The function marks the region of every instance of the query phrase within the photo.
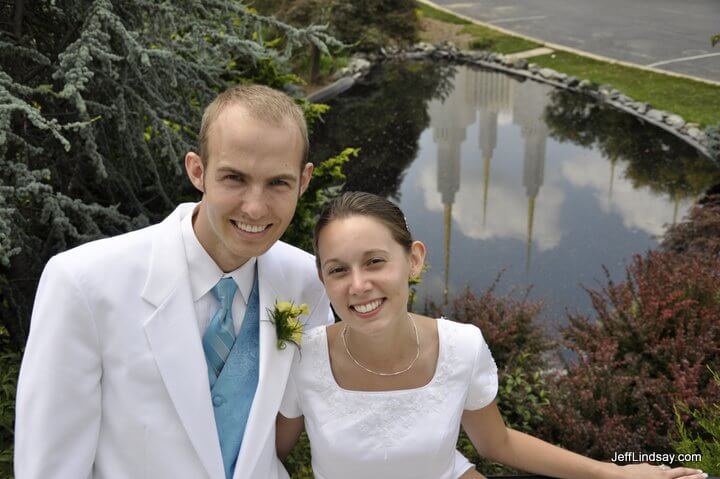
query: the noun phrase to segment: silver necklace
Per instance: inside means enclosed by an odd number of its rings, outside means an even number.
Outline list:
[[[346,338],[348,332],[347,325],[345,325],[341,334],[345,350],[350,359],[359,367],[372,374],[380,376],[396,376],[405,373],[411,369],[419,358],[420,350],[419,333],[414,320],[409,313],[408,317],[415,331],[416,345],[417,349],[415,358],[412,361],[405,369],[395,372],[387,373],[377,372],[370,369],[361,364],[351,353],[348,347]]]

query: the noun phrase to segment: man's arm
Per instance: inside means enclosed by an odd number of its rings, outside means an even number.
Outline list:
[[[30,332],[21,367],[17,393],[14,466],[17,479],[82,478],[91,477],[98,439],[101,413],[101,391],[100,384],[102,373],[98,335],[90,306],[75,278],[64,269],[61,261],[56,257],[49,261],[41,277],[32,314]]]

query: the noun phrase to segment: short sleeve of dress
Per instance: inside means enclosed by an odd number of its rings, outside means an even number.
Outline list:
[[[297,387],[292,372],[289,376],[279,411],[282,415],[289,419],[298,417],[303,415]]]
[[[474,343],[477,348],[469,384],[468,392],[464,407],[465,410],[475,410],[480,409],[490,404],[496,396],[498,389],[498,383],[497,368],[490,351],[479,329],[475,328],[476,336]]]

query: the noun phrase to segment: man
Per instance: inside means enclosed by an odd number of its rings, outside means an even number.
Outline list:
[[[311,309],[305,328],[331,322],[328,300],[318,280],[311,255],[278,241],[292,219],[300,195],[306,190],[314,168],[307,161],[307,130],[301,110],[286,95],[262,86],[244,86],[224,91],[206,110],[201,124],[199,153],[187,153],[184,164],[192,184],[203,193],[200,203],[181,205],[160,224],[117,237],[92,242],[57,255],[49,261],[40,280],[18,386],[15,467],[17,479],[54,478],[199,478],[226,479],[287,477],[275,454],[275,421],[295,347],[278,348],[275,327],[268,316],[276,301],[307,303]]]

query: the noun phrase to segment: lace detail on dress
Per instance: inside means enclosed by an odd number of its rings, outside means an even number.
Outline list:
[[[428,384],[419,388],[404,390],[372,392],[344,390],[337,385],[331,371],[327,349],[327,340],[325,328],[317,328],[319,337],[309,342],[308,360],[311,359],[318,391],[327,402],[330,421],[342,420],[352,429],[361,431],[367,436],[375,439],[376,448],[385,449],[385,453],[399,442],[407,440],[407,431],[421,420],[422,415],[438,411],[445,398],[444,391],[453,373],[453,366],[457,359],[456,347],[458,330],[454,328],[446,328],[438,321],[438,332],[440,341],[438,362],[434,376]]]

